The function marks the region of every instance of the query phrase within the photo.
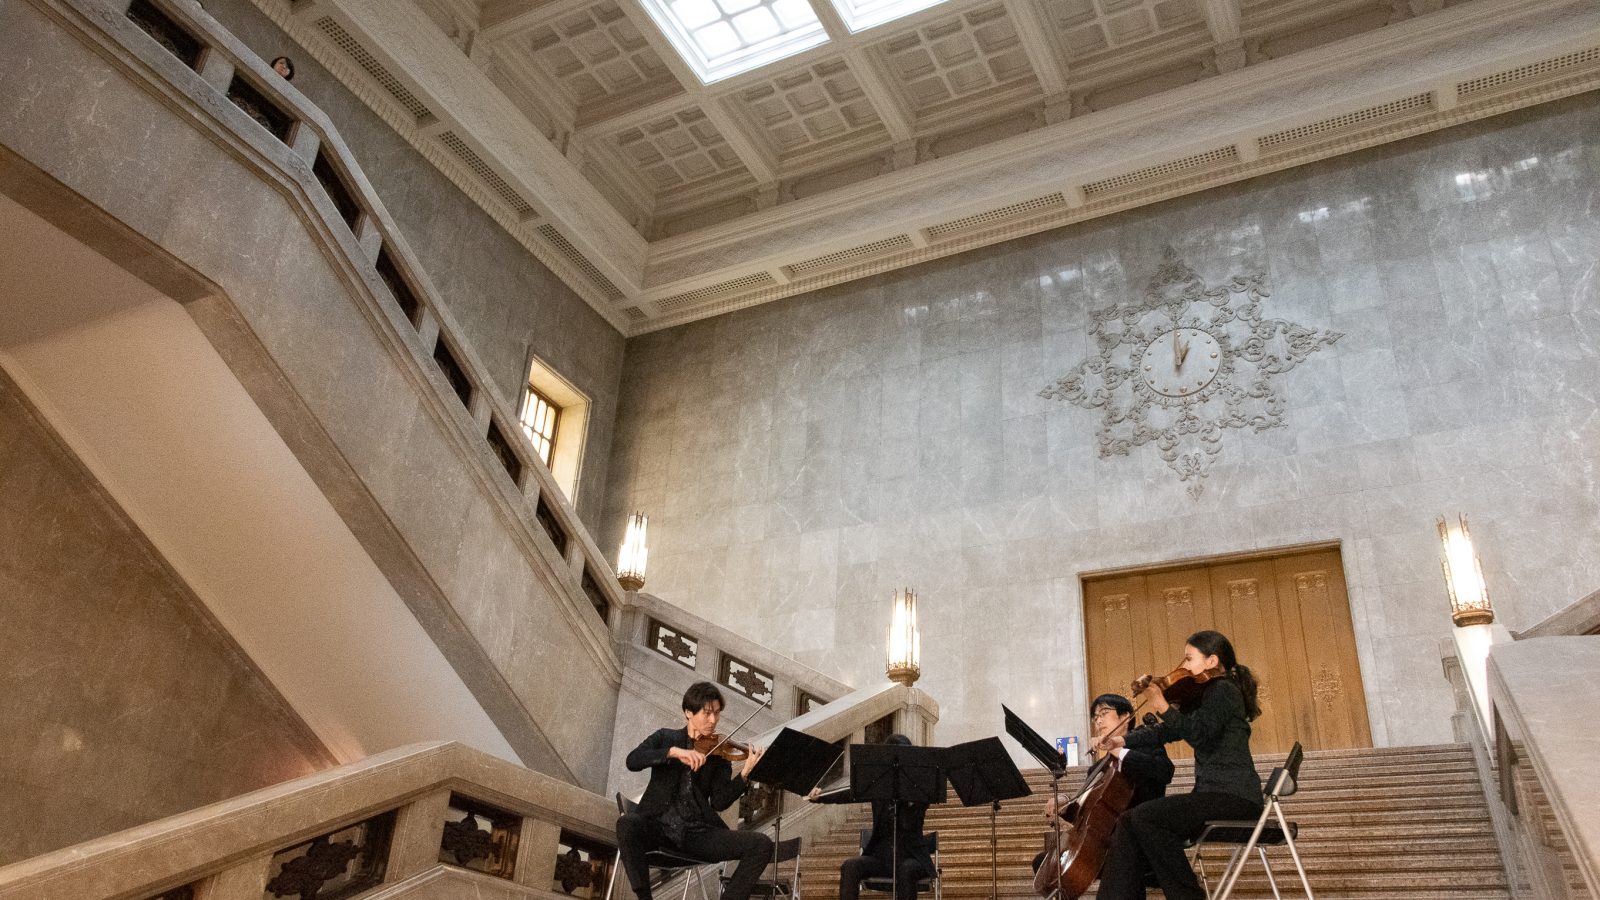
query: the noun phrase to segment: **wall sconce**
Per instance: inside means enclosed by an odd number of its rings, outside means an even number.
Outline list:
[[[1443,548],[1442,567],[1452,609],[1452,619],[1457,627],[1490,624],[1493,620],[1493,612],[1478,557],[1471,539],[1465,515],[1460,514],[1456,525],[1449,525],[1443,515],[1437,518],[1436,523]]]
[[[646,539],[647,519],[642,513],[635,512],[629,518],[624,540],[619,551],[617,573],[620,584],[627,591],[632,592],[640,590],[644,586],[647,555]]]
[[[912,685],[920,677],[920,635],[917,624],[917,598],[914,592],[908,588],[897,591],[893,602],[891,620],[887,635],[887,654],[886,673],[890,680],[908,686]]]

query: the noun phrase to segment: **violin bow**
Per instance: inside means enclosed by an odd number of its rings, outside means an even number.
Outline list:
[[[755,710],[726,735],[706,754],[708,757],[712,755],[725,744],[741,729],[759,713],[766,707],[758,706]]]

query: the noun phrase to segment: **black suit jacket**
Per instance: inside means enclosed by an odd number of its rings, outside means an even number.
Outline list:
[[[710,808],[719,811],[727,809],[746,791],[747,783],[743,777],[733,775],[731,762],[718,756],[710,757],[698,772],[691,772],[687,765],[668,756],[670,748],[690,749],[691,743],[686,728],[657,730],[626,756],[625,765],[631,771],[651,770],[649,783],[638,805],[638,813],[651,817],[658,817],[670,807],[677,794],[681,778],[693,777],[696,788],[707,800]],[[726,824],[717,816],[708,814],[705,823],[710,828],[727,828]]]
[[[1163,796],[1174,775],[1174,767],[1163,744],[1159,742],[1149,742],[1134,737],[1147,728],[1135,728],[1129,735],[1130,745],[1120,761],[1122,769],[1134,784],[1134,792],[1130,802],[1130,808]]]
[[[873,800],[871,804],[873,815],[873,825],[865,847],[865,854],[890,862],[896,857],[900,859],[915,858],[922,862],[928,873],[935,871],[931,857],[923,843],[923,826],[928,804],[909,802],[896,803],[886,800]],[[850,788],[846,786],[820,794],[815,803],[857,803]],[[894,849],[895,825],[893,807],[899,806],[898,853]]]

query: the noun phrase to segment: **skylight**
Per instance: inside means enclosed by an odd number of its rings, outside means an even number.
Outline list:
[[[807,0],[643,0],[644,7],[703,82],[707,84],[747,71],[827,42],[825,29]],[[875,4],[885,0],[865,0]]]
[[[830,0],[852,34],[939,4],[945,0]]]

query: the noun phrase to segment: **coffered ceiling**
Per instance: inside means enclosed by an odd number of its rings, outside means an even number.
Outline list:
[[[859,31],[849,25],[896,11],[884,0],[254,0],[617,326],[629,334],[672,325],[1600,86],[1600,3],[1595,0],[943,0]],[[798,51],[731,75],[728,61],[783,52],[749,40],[810,15],[821,25]],[[675,8],[722,40],[723,62],[679,55],[692,29],[656,21]]]

